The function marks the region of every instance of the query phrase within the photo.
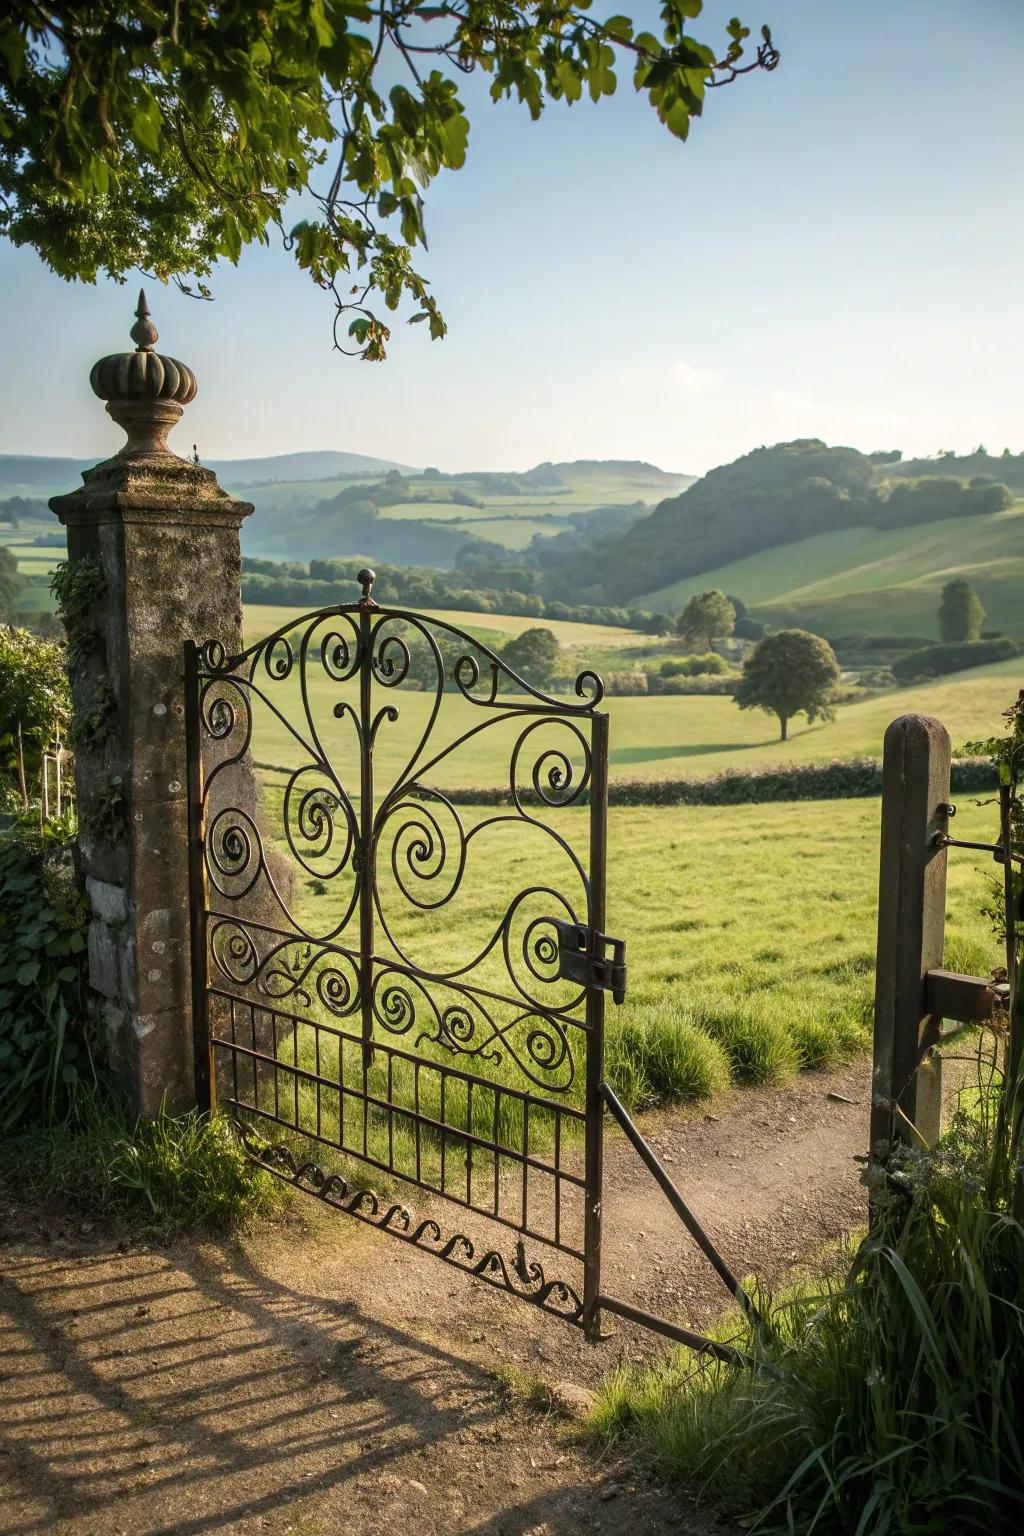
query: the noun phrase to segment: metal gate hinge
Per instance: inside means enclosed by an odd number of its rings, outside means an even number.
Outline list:
[[[559,976],[610,992],[616,1005],[624,1002],[626,994],[627,970],[625,959],[625,942],[611,937],[591,927],[552,918],[552,923],[558,934],[559,948]]]

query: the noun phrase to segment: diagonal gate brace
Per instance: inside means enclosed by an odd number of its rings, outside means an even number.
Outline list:
[[[761,1328],[763,1320],[751,1297],[729,1266],[686,1202],[665,1168],[638,1129],[612,1088],[605,1082],[602,1086],[602,1095],[609,1110],[665,1195],[669,1203],[731,1294],[754,1325]],[[715,1354],[733,1363],[752,1364],[752,1359],[739,1349],[705,1337],[613,1297],[601,1293],[598,1299],[599,1307],[675,1339],[695,1349]]]

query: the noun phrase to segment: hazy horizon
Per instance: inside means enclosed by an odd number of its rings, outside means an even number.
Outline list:
[[[762,0],[740,13],[752,26],[769,20],[783,57],[778,71],[713,92],[686,145],[672,139],[627,82],[601,107],[550,108],[537,125],[515,104],[490,105],[484,80],[465,81],[473,125],[465,170],[441,177],[426,201],[430,249],[421,259],[451,326],[443,343],[397,321],[388,362],[369,366],[331,353],[332,305],[277,247],[251,250],[214,276],[215,303],[205,306],[143,278],[163,348],[196,370],[200,393],[171,442],[210,461],[330,449],[448,470],[524,468],[545,460],[642,459],[676,473],[698,474],[759,445],[805,437],[922,457],[944,449],[1024,447],[1018,360],[1024,345],[1018,250],[1024,231],[1015,164],[1024,133],[1024,10],[1016,0],[977,0],[967,20],[953,0],[865,0],[855,13],[807,0]],[[31,253],[0,247],[0,317],[7,361],[0,384],[0,452],[96,459],[111,453],[121,437],[87,386],[95,358],[127,346],[138,283],[66,286]],[[712,0],[698,31],[716,37],[734,6]]]

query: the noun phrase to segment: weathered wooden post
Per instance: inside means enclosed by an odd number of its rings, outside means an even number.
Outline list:
[[[930,1146],[938,1138],[941,1115],[941,1059],[929,1050],[929,1039],[938,1022],[927,998],[927,973],[941,969],[943,959],[947,854],[942,839],[947,834],[950,788],[950,738],[942,722],[927,716],[907,713],[891,723],[884,737],[883,786],[871,1124],[871,1157],[883,1163],[894,1141],[913,1139],[912,1126]]]
[[[68,561],[59,592],[68,633],[75,724],[73,738],[82,866],[93,914],[89,930],[89,979],[102,1004],[112,1062],[142,1113],[155,1113],[163,1100],[175,1111],[194,1103],[190,992],[186,745],[184,715],[184,641],[218,637],[231,652],[241,645],[240,525],[253,506],[228,497],[212,472],[171,452],[166,437],[197,390],[190,368],[153,350],[158,336],[141,293],[131,351],[103,358],[92,369],[90,383],[128,439],[118,454],[83,474],[83,488],[49,502],[68,530]]]

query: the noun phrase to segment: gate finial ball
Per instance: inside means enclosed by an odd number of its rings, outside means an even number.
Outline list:
[[[365,568],[357,573],[357,579],[362,588],[362,602],[367,603],[372,602],[371,591],[376,579],[376,574],[371,568]]]

